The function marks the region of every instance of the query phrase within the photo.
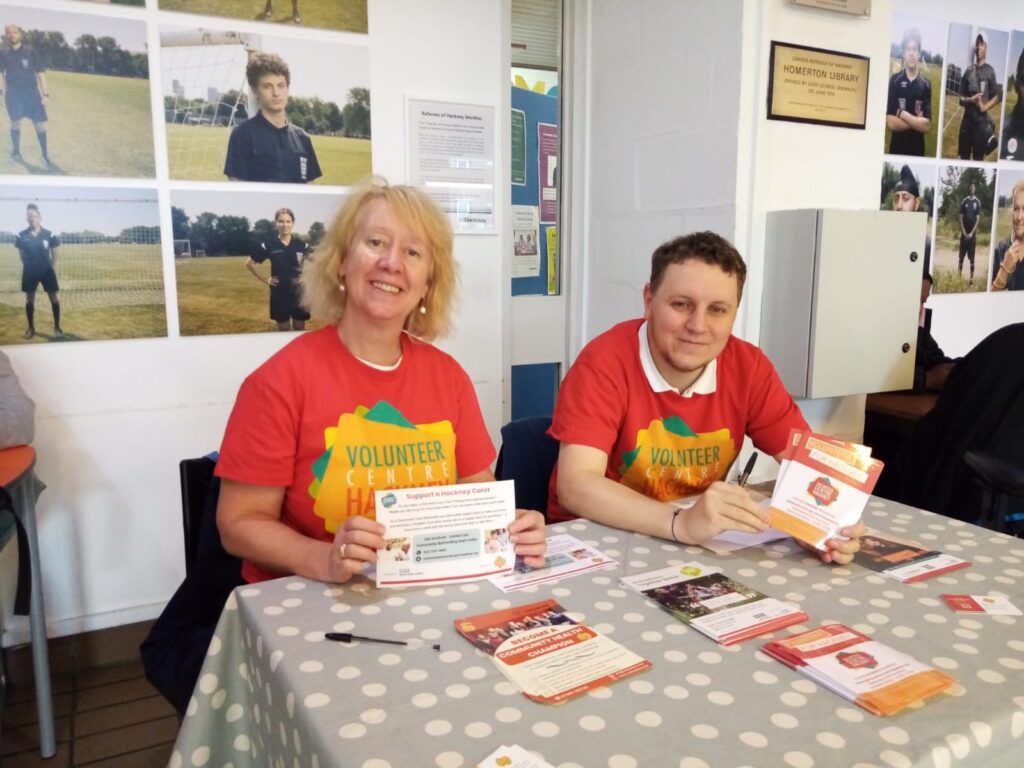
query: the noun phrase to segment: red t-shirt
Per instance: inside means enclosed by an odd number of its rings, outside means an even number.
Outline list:
[[[622,322],[590,342],[572,365],[559,391],[550,434],[561,442],[595,447],[609,455],[606,476],[654,499],[669,500],[700,493],[716,480],[723,479],[741,449],[745,433],[750,436],[759,450],[774,456],[783,450],[791,428],[808,428],[803,416],[787,392],[768,358],[755,346],[731,336],[717,360],[716,392],[685,397],[674,391],[655,392],[641,366],[638,333],[642,320]],[[556,492],[557,468],[550,481],[548,517],[555,522],[573,517],[559,508]]]
[[[346,349],[333,326],[299,336],[251,374],[242,385],[227,426],[216,471],[219,477],[253,485],[287,487],[281,521],[307,536],[330,541],[336,528],[350,515],[374,516],[373,490],[447,484],[488,469],[496,456],[470,378],[454,359],[434,346],[402,334],[402,362],[393,371],[380,371],[358,360]],[[251,582],[279,576],[248,561],[243,564],[243,578]]]

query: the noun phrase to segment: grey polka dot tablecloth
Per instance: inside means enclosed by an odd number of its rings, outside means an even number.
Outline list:
[[[519,744],[560,768],[710,768],[746,766],[888,768],[973,766],[1019,768],[1024,765],[1024,622],[1021,617],[955,614],[941,601],[940,594],[1002,594],[1024,608],[1024,541],[884,500],[872,499],[864,517],[871,528],[907,537],[971,561],[971,567],[908,586],[855,566],[827,567],[789,541],[720,555],[582,521],[551,526],[550,533],[569,532],[620,561],[620,566],[505,595],[487,582],[381,591],[362,581],[335,587],[292,577],[236,589],[225,608],[171,758],[171,767],[357,768],[470,768],[501,744]],[[770,595],[797,603],[811,618],[792,632],[830,621],[840,621],[957,677],[951,691],[886,719],[873,716],[760,653],[760,645],[780,632],[725,649],[618,584],[621,576],[695,559],[719,565],[726,573]],[[572,615],[654,662],[650,670],[556,706],[531,703],[509,684],[488,658],[455,633],[454,618],[548,598],[556,598]],[[326,631],[428,641],[420,649],[325,641]]]

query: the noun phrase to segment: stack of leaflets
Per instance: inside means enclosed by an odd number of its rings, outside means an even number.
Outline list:
[[[841,624],[832,624],[768,643],[761,648],[765,653],[875,715],[889,716],[909,705],[944,691],[956,682],[954,678]]]
[[[951,609],[959,613],[984,613],[994,615],[1008,615],[1019,616],[1023,613],[1007,597],[1000,595],[962,595],[942,594],[942,598]]]
[[[678,567],[669,567],[622,578],[620,583],[645,595],[677,618],[723,645],[729,645],[806,620],[808,615],[793,605],[767,596],[725,576],[719,569],[703,565],[697,562],[690,562]]]
[[[897,539],[884,538],[872,531],[861,538],[861,548],[854,556],[854,562],[864,567],[905,583],[917,582],[958,569],[968,567],[971,563],[954,556],[937,551],[925,549]]]
[[[589,627],[575,622],[555,600],[545,600],[539,602],[455,620],[455,629],[478,648],[491,656],[501,672],[530,699],[543,703],[557,703],[652,667],[651,663]]]
[[[826,540],[837,536],[839,529],[858,523],[883,466],[882,462],[870,457],[870,448],[812,433],[792,429],[770,504],[771,526],[823,550]]]
[[[561,534],[548,537],[545,564],[540,567],[530,567],[523,562],[522,558],[517,556],[513,573],[491,576],[487,579],[504,592],[509,592],[593,570],[602,569],[617,565],[617,561],[582,542],[577,538],[568,534]]]

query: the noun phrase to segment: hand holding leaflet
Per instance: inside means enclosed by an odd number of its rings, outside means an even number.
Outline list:
[[[828,540],[839,536],[841,530],[858,522],[883,466],[881,461],[871,458],[869,448],[820,435],[792,430],[771,501],[771,525],[823,551]]]

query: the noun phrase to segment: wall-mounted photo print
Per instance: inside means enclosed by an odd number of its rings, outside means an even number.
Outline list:
[[[159,8],[163,10],[180,11],[194,14],[263,21],[367,34],[367,0],[159,0]]]
[[[997,158],[1001,120],[1001,103],[1003,96],[1003,64],[1006,60],[1009,36],[1007,32],[960,24],[950,24],[945,72],[945,101],[941,142],[943,158],[982,161],[993,161]]]
[[[0,5],[4,34],[1,62],[3,76],[6,125],[0,131],[0,174],[38,174],[86,176],[154,177],[154,163],[146,30],[144,22],[109,17]]]
[[[310,329],[309,315],[301,305],[298,279],[344,199],[336,195],[304,194],[291,191],[230,194],[220,191],[175,190],[171,192],[175,264],[180,329],[183,336],[245,333]]]
[[[90,2],[96,4],[105,4],[129,6],[141,7],[145,7],[145,0],[79,0],[85,2]]]
[[[154,337],[167,335],[157,193],[153,190],[83,187],[33,187],[0,185],[0,344]]]
[[[935,244],[932,255],[934,286],[934,293],[954,293],[977,292],[986,290],[990,262],[992,219],[995,197],[996,171],[994,167],[940,166],[938,173],[938,205]]]
[[[1024,161],[1024,31],[1013,31],[1010,40],[1010,53],[1006,80],[1004,114],[1000,158],[1005,160]]]
[[[1024,290],[1024,268],[1020,265],[1024,258],[1024,172],[1012,172],[1004,171],[999,174],[997,185],[996,244],[993,256],[989,290],[995,291],[1014,290]]]
[[[936,170],[934,165],[922,163],[896,163],[884,160],[882,170],[880,202],[880,210],[889,210],[901,212],[925,212],[928,217],[926,232],[928,233],[924,249],[923,273],[931,270],[931,235],[934,211]]]
[[[946,24],[937,20],[894,14],[890,40],[890,76],[888,84],[886,115],[885,150],[888,154],[935,158],[941,83],[943,58],[942,51],[946,43]]]
[[[369,64],[367,46],[280,38],[219,30],[162,28],[161,33],[161,62],[170,177],[177,179],[254,181],[278,183],[348,185],[371,174]]]

